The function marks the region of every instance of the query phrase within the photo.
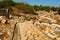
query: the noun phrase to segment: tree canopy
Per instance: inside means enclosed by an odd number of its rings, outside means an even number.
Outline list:
[[[35,5],[34,6],[26,3],[20,2],[15,2],[12,0],[0,0],[0,7],[3,8],[8,8],[6,7],[11,8],[11,6],[12,6],[18,9],[23,11],[25,13],[36,14],[34,11],[44,10],[49,12],[50,10],[54,11],[58,11],[59,15],[60,13],[60,6],[59,8],[57,7],[45,6],[39,5],[41,6]]]
[[[15,5],[13,4],[15,3],[11,0],[4,0],[0,1],[0,7],[7,7]]]
[[[60,16],[60,6],[58,9],[58,13]]]

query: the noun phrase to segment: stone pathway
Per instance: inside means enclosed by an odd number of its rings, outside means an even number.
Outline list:
[[[32,22],[30,21],[29,21],[22,23],[18,23],[18,27],[20,28],[20,40],[52,40],[50,39],[43,33],[35,27],[34,26]]]

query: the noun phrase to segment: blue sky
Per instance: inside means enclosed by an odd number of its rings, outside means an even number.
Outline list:
[[[41,5],[52,6],[60,6],[60,0],[13,0],[16,2],[23,2],[33,5]]]

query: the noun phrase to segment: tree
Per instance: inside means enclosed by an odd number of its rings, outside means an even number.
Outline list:
[[[3,6],[2,2],[0,0],[0,8],[4,7]]]
[[[60,16],[60,6],[58,9],[58,13]]]
[[[20,11],[21,9],[24,13],[29,14],[36,14],[33,10],[33,6],[26,3],[24,3],[18,2],[20,3],[16,3],[15,5],[16,9],[17,7]]]
[[[1,6],[6,7],[13,6],[14,4],[15,3],[11,0],[3,0],[0,2]]]
[[[43,6],[41,10],[50,11],[51,9],[51,7],[49,6]]]
[[[34,5],[34,9],[37,11],[41,10],[40,9],[40,6]]]
[[[52,12],[53,11],[57,11],[58,8],[56,7],[51,7]]]

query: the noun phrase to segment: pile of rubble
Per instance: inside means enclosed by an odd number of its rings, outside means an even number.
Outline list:
[[[34,16],[32,16],[31,15],[30,16],[27,14],[27,16],[26,15],[23,15],[21,14],[21,16],[12,16],[10,15],[10,19],[7,19],[6,17],[3,16],[0,16],[0,40],[12,40],[12,37],[14,38],[14,40],[18,40],[19,39],[19,40],[60,40],[60,24],[57,23],[57,22],[60,22],[60,16],[59,15],[56,15],[52,13],[51,14],[49,12],[46,12],[44,11],[42,12],[41,11],[39,12],[40,14],[39,15],[34,15]],[[16,27],[14,31],[14,26]],[[44,12],[47,14],[44,14]],[[14,34],[14,37],[13,37]],[[13,34],[13,33],[15,33]],[[17,24],[16,24],[17,23]],[[15,24],[16,24],[16,25]]]
[[[42,33],[44,33],[49,37],[53,39],[57,39],[60,38],[60,25],[56,24],[44,23],[35,22],[35,24],[34,25],[38,28],[44,32]]]
[[[11,38],[11,36],[13,32],[14,25],[16,22],[17,21],[12,19],[10,20],[2,16],[0,16],[0,40],[10,40]]]

